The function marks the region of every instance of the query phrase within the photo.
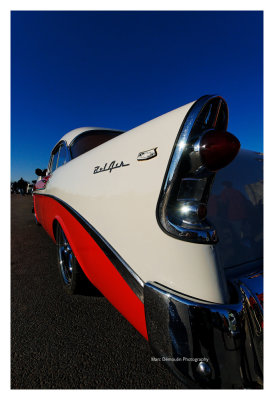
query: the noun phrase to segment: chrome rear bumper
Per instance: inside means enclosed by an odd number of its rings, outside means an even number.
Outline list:
[[[189,387],[196,388],[261,388],[263,384],[263,315],[262,302],[263,276],[261,272],[236,279],[233,283],[237,289],[239,301],[235,304],[221,304],[205,303],[188,298],[156,283],[146,283],[144,291],[144,298],[148,335],[150,344],[155,354],[168,365],[175,375]]]

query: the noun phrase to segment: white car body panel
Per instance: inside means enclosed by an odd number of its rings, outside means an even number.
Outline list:
[[[217,303],[223,303],[226,299],[226,293],[223,272],[219,267],[215,255],[213,246],[186,242],[172,238],[161,230],[156,218],[156,207],[163,180],[171,153],[182,122],[193,103],[188,104],[129,131],[74,159],[55,170],[43,193],[52,195],[65,201],[89,222],[111,245],[144,282],[154,281],[186,295]],[[95,174],[93,172],[96,166],[103,167],[106,163],[110,164],[114,160],[119,163],[123,161],[127,166]],[[157,147],[157,157],[144,161],[137,161],[138,152],[148,150]],[[61,139],[72,140],[75,135],[75,130]],[[79,133],[84,129],[80,128]]]

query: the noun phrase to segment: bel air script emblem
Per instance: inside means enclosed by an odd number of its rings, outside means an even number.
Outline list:
[[[94,167],[94,171],[93,174],[97,174],[97,173],[109,171],[111,173],[113,169],[115,169],[128,166],[131,164],[126,164],[122,161],[119,163],[114,160],[115,161],[110,162],[108,166],[108,163],[105,163],[104,167],[102,167],[98,166]]]

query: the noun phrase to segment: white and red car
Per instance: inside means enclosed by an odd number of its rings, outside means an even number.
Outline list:
[[[126,132],[88,127],[76,129],[66,134],[56,145],[52,151],[47,171],[35,170],[42,179],[37,182],[33,195],[35,216],[58,246],[58,265],[65,290],[70,293],[80,293],[88,282],[92,283],[149,342],[155,354],[169,366],[177,377],[190,387],[227,388],[262,387],[263,285],[262,154],[240,149],[240,143],[235,136],[227,132],[228,116],[227,104],[221,97],[208,95]]]

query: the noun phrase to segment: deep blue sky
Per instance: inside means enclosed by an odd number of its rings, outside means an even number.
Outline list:
[[[32,12],[11,12],[11,179],[16,180],[22,177],[27,180],[35,179],[34,168],[46,168],[52,147],[67,131],[82,126],[98,126],[128,130],[140,124],[196,99],[205,94],[220,94],[228,101],[230,116],[228,130],[237,135],[243,147],[263,152],[263,12],[182,12],[79,12]]]

